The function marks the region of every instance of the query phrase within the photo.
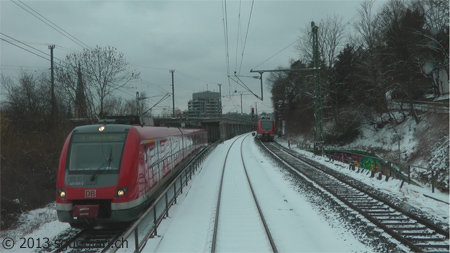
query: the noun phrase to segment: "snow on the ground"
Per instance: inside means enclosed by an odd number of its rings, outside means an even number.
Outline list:
[[[436,190],[433,194],[431,188],[426,186],[420,186],[404,183],[402,187],[402,180],[391,179],[386,182],[385,180],[378,180],[374,177],[372,178],[366,173],[357,173],[356,171],[350,170],[348,164],[337,161],[330,161],[327,157],[317,156],[310,152],[299,149],[291,145],[291,148],[295,150],[299,153],[324,165],[348,176],[352,177],[389,195],[394,196],[408,204],[425,212],[433,215],[444,223],[449,223],[449,205],[432,199],[425,196],[429,196],[438,199],[447,203],[450,203],[449,195]],[[278,142],[287,147],[288,143],[279,139]]]
[[[245,160],[248,165],[249,173],[258,196],[264,200],[261,204],[268,216],[266,218],[278,241],[279,251],[373,251],[368,247],[360,242],[336,220],[325,218],[311,208],[310,203],[292,187],[291,182],[287,182],[277,166],[269,159],[262,154],[251,138],[247,138],[244,145],[246,151]],[[164,220],[158,230],[158,236],[148,241],[145,251],[209,251],[211,234],[213,229],[215,204],[218,191],[221,169],[227,148],[232,142],[227,141],[217,147],[205,161],[200,171],[193,179],[188,187],[178,199],[178,203],[169,210],[169,218]],[[427,198],[424,194],[444,201],[449,202],[449,195],[438,192],[432,193],[429,187],[421,187],[405,184],[400,188],[401,180],[378,180],[363,173],[357,173],[348,169],[348,165],[319,156],[315,156],[311,153],[297,149],[295,150],[327,166],[398,198],[413,206],[440,218],[447,223],[449,218],[449,205]],[[7,252],[29,252],[33,250],[28,247],[22,248],[24,240],[34,240],[36,250],[38,238],[42,246],[44,238],[54,239],[56,235],[69,228],[69,224],[57,222],[54,203],[44,208],[28,212],[21,217],[22,223],[17,229],[1,232],[0,239],[2,243],[8,238],[14,239],[15,247]],[[240,157],[233,157],[232,163],[240,163]],[[2,244],[0,251],[5,252]],[[284,145],[288,144],[279,140]]]
[[[70,227],[68,223],[62,223],[57,220],[56,209],[56,203],[54,202],[45,207],[27,212],[20,216],[18,228],[12,230],[2,231],[0,233],[0,241],[2,244],[0,251],[5,252],[28,252],[42,249],[48,246],[53,239],[59,234]]]
[[[252,138],[247,138],[244,143],[244,156],[250,178],[275,242],[280,252],[308,251],[325,252],[372,251],[369,247],[359,242],[350,231],[346,231],[337,220],[327,221],[313,209],[305,197],[298,193],[292,185],[284,179],[277,166],[261,153]],[[210,251],[210,248],[215,215],[215,209],[219,187],[222,165],[227,150],[231,143],[231,139],[217,147],[204,163],[202,171],[193,180],[186,197],[170,210],[170,218],[164,220],[158,230],[160,237],[149,240],[145,249],[150,252],[181,251],[193,252],[198,251]],[[229,238],[221,239],[224,244],[226,239],[232,239],[225,248],[220,247],[220,240],[218,244],[218,250],[243,252],[241,251],[270,251],[270,248],[259,248],[267,245],[262,229],[254,230],[253,245],[244,244],[246,248],[241,248],[239,238],[241,230],[246,229],[244,221],[232,220],[240,214],[235,213],[233,217],[226,218],[227,224],[219,223],[219,234],[221,225],[225,227],[227,235],[231,233],[236,235]],[[243,180],[242,171],[231,171],[237,168],[242,168],[240,157],[237,152],[228,162],[227,169],[230,173],[225,176],[224,186],[232,186],[243,195],[247,193],[248,187]],[[233,198],[223,199],[221,206],[225,206],[229,209],[238,208],[242,210],[255,208],[252,202],[239,202],[240,206],[235,205]],[[236,150],[240,144],[236,143]],[[335,223],[330,226],[329,222]]]

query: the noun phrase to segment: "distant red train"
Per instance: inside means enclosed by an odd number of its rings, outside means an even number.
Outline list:
[[[264,141],[273,141],[273,140],[275,136],[275,125],[274,121],[268,118],[261,118],[258,122],[257,137]]]
[[[104,224],[129,222],[138,218],[152,200],[152,195],[173,175],[179,170],[181,163],[189,156],[207,144],[207,130],[123,125],[93,125],[77,127],[68,136],[62,150],[59,164],[57,182],[57,211],[58,219],[62,222],[69,222],[72,227],[90,227]]]

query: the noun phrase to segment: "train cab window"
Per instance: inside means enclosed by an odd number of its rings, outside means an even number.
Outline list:
[[[272,121],[270,120],[261,120],[261,130],[264,131],[272,131]]]
[[[94,173],[100,170],[107,172],[114,173],[119,171],[127,133],[97,133],[93,134],[89,133],[74,133],[72,136],[68,152],[67,160],[68,172],[89,172]]]

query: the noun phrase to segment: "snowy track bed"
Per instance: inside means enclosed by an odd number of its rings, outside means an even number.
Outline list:
[[[254,191],[245,164],[243,154],[243,144],[245,140],[249,135],[235,140],[228,150],[222,170],[222,175],[216,211],[214,231],[211,250],[212,252],[221,251],[232,251],[247,250],[260,252],[271,251],[276,252],[278,251],[275,245]],[[238,167],[236,163],[227,163],[228,160],[237,159],[240,157],[242,162]],[[263,241],[267,243],[258,243]]]
[[[449,247],[448,232],[443,230],[438,227],[410,214],[395,206],[382,200],[371,194],[355,186],[342,181],[328,174],[290,150],[273,143],[268,143],[263,145],[275,156],[296,171],[325,191],[331,194],[342,203],[361,214],[366,219],[406,246],[415,252],[449,252]]]
[[[259,147],[254,138],[248,137],[243,141],[243,155],[245,164],[256,195],[275,243],[279,252],[361,252],[388,251],[393,248],[379,247],[380,243],[374,243],[369,239],[366,231],[357,230],[364,223],[347,223],[342,217],[352,216],[355,212],[351,213],[343,209],[344,215],[328,203],[328,197],[313,190],[307,182],[298,180],[297,176],[289,174],[284,167],[279,165]],[[159,225],[157,235],[147,239],[143,252],[210,252],[214,228],[217,199],[225,155],[235,138],[218,145],[204,161],[196,171],[188,185],[177,198],[177,202],[171,206],[168,216],[164,217]],[[70,232],[76,232],[66,224],[55,221],[42,224],[31,233],[27,230],[11,231],[3,236],[15,238],[16,242],[22,237],[34,239],[48,237],[50,241],[70,239],[74,233],[61,238],[54,236]],[[273,251],[268,244],[266,237],[256,235],[265,233],[259,225],[256,230],[248,231],[245,236],[258,238],[245,248],[241,246],[236,246],[228,251],[240,252],[261,250],[267,252]],[[235,188],[243,187],[242,182],[243,173],[232,169],[228,178]],[[120,237],[119,240],[124,243],[117,252],[135,252],[134,239]],[[238,152],[227,162],[230,167],[237,168],[243,165]],[[224,233],[231,234],[239,232],[242,226],[238,225],[224,225]],[[244,209],[254,209],[255,203],[242,201],[239,208]],[[223,199],[222,206],[230,207],[234,205],[234,199],[229,197]],[[48,212],[56,219],[55,209],[50,207]],[[17,247],[6,252],[24,252]],[[150,228],[154,222],[152,218],[147,224]],[[265,249],[261,249],[260,245],[266,245]],[[21,232],[17,237],[12,235]],[[33,251],[28,248],[27,252]]]
[[[280,168],[264,154],[253,138],[247,137],[243,142],[243,155],[248,174],[271,234],[279,252],[370,252],[374,249],[356,237],[351,229],[342,225],[341,221],[337,219],[325,219],[297,189],[295,183],[285,177],[284,169]],[[179,199],[176,205],[171,208],[169,217],[163,220],[158,230],[158,236],[148,240],[144,252],[211,252],[217,205],[217,197],[219,193],[223,164],[227,153],[233,141],[240,137],[236,137],[219,145],[204,162],[200,171],[194,177],[189,187]],[[219,235],[217,251],[238,252],[273,252],[257,213],[254,201],[247,196],[250,187],[246,181],[239,152],[239,145],[234,145],[227,163],[227,174],[224,183],[235,188],[230,192],[226,191],[221,202],[221,208],[231,209],[240,212],[227,215],[226,219],[218,218],[226,224],[219,225]],[[230,195],[233,191],[242,197],[246,196],[244,201]],[[241,217],[245,213],[252,217]],[[253,225],[249,224],[249,220],[254,220]],[[223,243],[230,244],[223,247]],[[242,210],[251,210],[247,212]]]

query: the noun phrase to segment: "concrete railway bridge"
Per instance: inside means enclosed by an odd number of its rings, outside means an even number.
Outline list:
[[[208,132],[208,142],[214,142],[218,140],[226,140],[238,135],[252,131],[256,131],[257,122],[253,121],[248,121],[235,119],[231,119],[224,117],[217,117],[215,118],[193,118],[189,119],[177,118],[153,118],[154,124],[155,126],[170,127],[200,128],[205,128]]]

